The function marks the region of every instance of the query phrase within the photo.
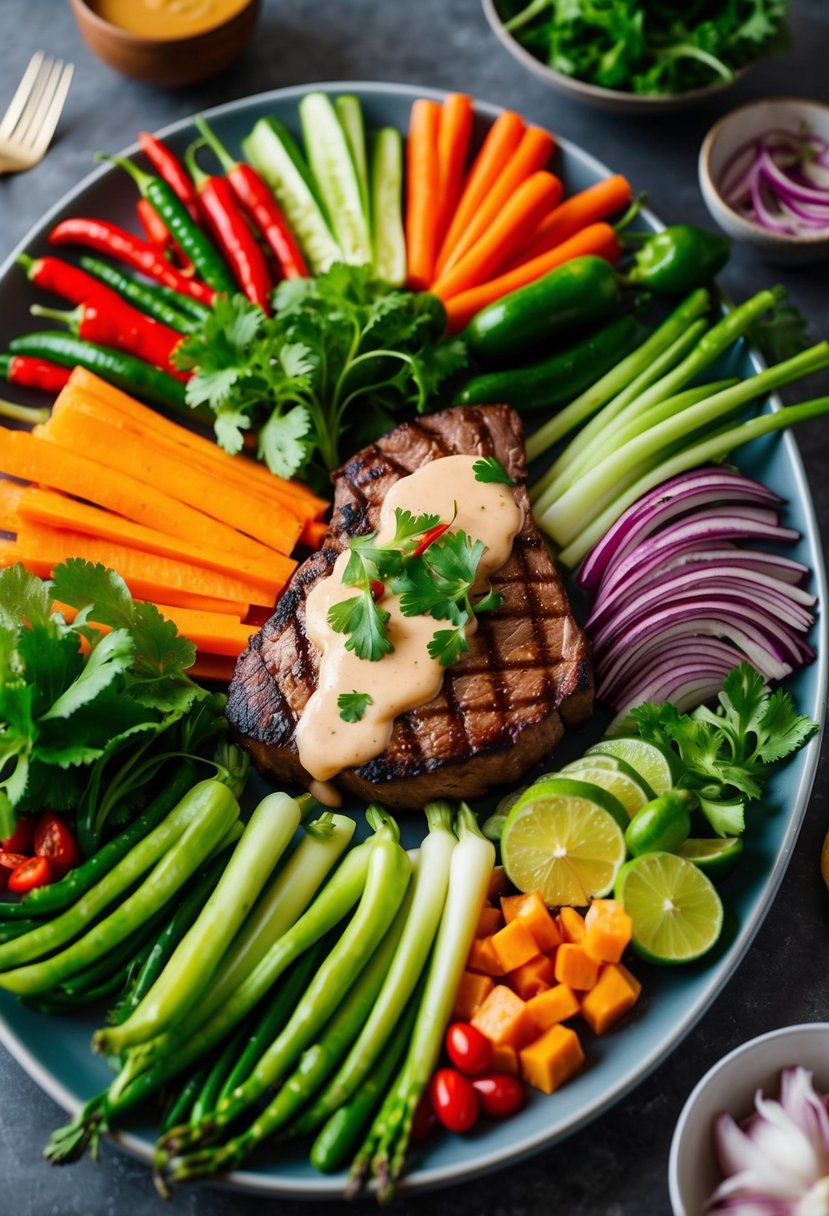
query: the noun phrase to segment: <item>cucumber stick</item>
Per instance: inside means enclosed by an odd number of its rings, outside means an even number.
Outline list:
[[[333,234],[324,211],[315,194],[308,170],[292,137],[283,124],[272,118],[258,120],[243,145],[244,154],[271,187],[313,271],[317,274],[325,272],[336,262],[343,260],[343,254]]]
[[[375,136],[371,166],[371,203],[374,231],[374,273],[377,278],[396,286],[404,285],[407,271],[406,248],[402,217],[403,145],[401,133],[393,128],[386,127],[379,130]]]
[[[308,164],[325,207],[331,219],[332,228],[346,263],[356,265],[372,262],[371,237],[358,177],[347,136],[330,99],[326,94],[315,92],[304,95],[298,106]]]
[[[368,164],[364,117],[361,103],[356,95],[346,94],[335,97],[334,104],[337,116],[345,133],[357,177],[360,190],[364,213],[368,218],[371,227],[371,216],[368,177]]]

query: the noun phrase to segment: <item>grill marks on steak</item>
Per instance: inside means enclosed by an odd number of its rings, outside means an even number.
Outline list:
[[[241,656],[229,693],[228,716],[235,733],[261,770],[283,780],[306,784],[311,779],[299,763],[294,737],[295,726],[316,685],[319,657],[304,631],[306,594],[327,574],[351,537],[375,530],[386,491],[397,481],[433,459],[460,453],[496,456],[517,484],[515,493],[526,515],[509,560],[491,579],[504,598],[498,610],[480,617],[467,654],[446,670],[441,693],[425,706],[397,717],[387,750],[366,764],[338,775],[336,784],[366,799],[375,798],[392,808],[421,806],[432,797],[477,797],[494,785],[516,781],[557,744],[565,723],[575,726],[590,716],[593,692],[588,643],[572,617],[561,581],[532,517],[525,486],[526,472],[522,430],[518,416],[507,405],[452,409],[400,425],[388,435],[358,452],[335,476],[333,520],[323,549],[303,563],[294,573],[273,614]]]

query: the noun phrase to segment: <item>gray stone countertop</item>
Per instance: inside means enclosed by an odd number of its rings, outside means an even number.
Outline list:
[[[77,71],[58,137],[44,162],[27,174],[0,179],[0,262],[41,214],[89,171],[94,149],[115,150],[132,142],[138,129],[156,129],[197,110],[278,86],[329,80],[384,80],[460,90],[516,110],[590,150],[648,194],[650,205],[665,222],[707,222],[695,175],[697,151],[707,129],[726,109],[763,95],[794,95],[829,101],[829,4],[824,0],[793,0],[794,45],[787,54],[758,66],[731,91],[701,108],[657,120],[603,114],[562,98],[519,67],[495,41],[475,0],[265,0],[261,24],[242,61],[220,78],[180,92],[156,91],[121,78],[95,59],[82,42],[64,0],[0,0],[0,110],[33,51],[39,48],[75,62]],[[396,1210],[418,1216],[547,1216],[656,1216],[669,1210],[666,1178],[670,1135],[686,1096],[704,1071],[723,1054],[750,1037],[781,1025],[829,1018],[828,898],[817,869],[820,844],[829,821],[826,790],[829,761],[826,745],[805,825],[773,908],[739,969],[706,1015],[667,1061],[620,1103],[568,1140],[522,1164],[442,1193],[401,1199]],[[64,1115],[4,1050],[0,1050],[0,1216],[148,1216],[165,1212],[193,1216],[248,1216],[267,1213],[300,1216],[302,1203],[269,1201],[209,1186],[181,1190],[166,1207],[154,1194],[146,1167],[107,1143],[97,1164],[86,1162],[62,1171],[49,1168],[41,1158],[42,1146]],[[779,280],[810,320],[814,336],[829,336],[829,267],[810,266],[796,271],[768,266],[747,249],[736,249],[720,281],[738,299]],[[799,430],[799,440],[824,535],[829,531],[829,427],[825,419]],[[826,376],[813,393],[829,391]],[[374,1206],[355,1204],[355,1216]]]

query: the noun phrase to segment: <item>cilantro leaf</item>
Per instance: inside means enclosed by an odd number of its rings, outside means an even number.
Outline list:
[[[78,676],[41,717],[41,721],[57,718],[68,719],[77,709],[95,699],[103,689],[109,686],[118,675],[126,672],[131,665],[134,655],[134,642],[126,629],[117,629],[101,637],[93,649]]]
[[[808,348],[811,344],[808,320],[796,306],[777,299],[769,314],[757,320],[748,331],[751,339],[758,347],[768,362],[773,364],[797,355]]]
[[[514,479],[510,478],[503,466],[494,456],[479,458],[473,465],[473,471],[476,481],[484,483],[498,483],[511,487],[515,485]]]
[[[339,710],[341,719],[348,723],[355,723],[360,721],[363,717],[367,708],[375,702],[369,693],[354,690],[353,691],[340,694],[337,699],[337,706]]]
[[[26,570],[22,563],[17,563],[0,571],[0,624],[15,630],[24,622],[31,626],[45,626],[50,618],[52,597],[50,593],[50,583],[40,579]]]
[[[456,629],[436,631],[428,645],[428,652],[431,658],[438,660],[442,667],[449,666],[458,660],[462,654],[468,651],[469,647],[463,628],[464,620]]]
[[[347,635],[346,649],[353,652],[361,659],[378,662],[384,654],[391,653],[394,648],[388,638],[386,627],[391,615],[375,603],[370,591],[361,591],[358,595],[338,602],[331,606],[328,613],[328,623],[334,631]]]
[[[311,427],[311,417],[309,412],[303,405],[297,405],[281,415],[275,410],[259,432],[259,455],[264,460],[271,472],[280,477],[289,478],[305,462],[307,445],[304,441]]]

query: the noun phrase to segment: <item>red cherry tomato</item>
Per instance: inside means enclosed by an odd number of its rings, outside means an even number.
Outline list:
[[[506,1118],[517,1112],[523,1104],[525,1099],[524,1086],[519,1079],[510,1075],[494,1073],[474,1078],[472,1084],[484,1113],[495,1118]]]
[[[29,859],[27,855],[5,851],[0,851],[0,866],[6,870],[11,871],[15,869],[25,861]]]
[[[18,822],[12,835],[0,842],[0,849],[10,853],[17,853],[27,856],[31,855],[35,828],[34,821],[29,817],[21,817]]]
[[[48,884],[53,881],[55,875],[49,858],[44,856],[39,856],[31,858],[27,858],[11,872],[8,882],[9,890],[19,893],[23,893]]]
[[[37,856],[48,858],[57,877],[61,877],[78,865],[81,859],[80,850],[73,831],[65,819],[50,811],[44,813],[38,821],[34,835],[34,851]]]
[[[468,1076],[472,1076],[485,1072],[490,1066],[492,1061],[493,1047],[490,1040],[474,1026],[468,1023],[459,1022],[453,1024],[448,1028],[445,1041],[446,1051],[455,1067]]]
[[[467,1132],[476,1122],[479,1112],[478,1099],[470,1081],[454,1069],[444,1068],[437,1071],[432,1078],[429,1087],[429,1095],[432,1107],[438,1119],[448,1130],[459,1133]]]
[[[438,1122],[427,1092],[423,1096],[415,1109],[410,1136],[413,1143],[418,1144],[425,1143],[433,1134]]]

